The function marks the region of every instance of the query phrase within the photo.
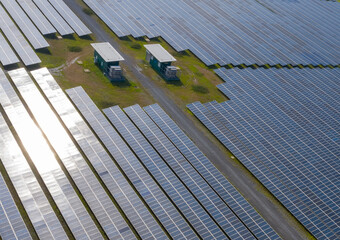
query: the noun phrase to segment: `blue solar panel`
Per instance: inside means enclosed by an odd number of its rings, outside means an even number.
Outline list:
[[[157,184],[144,167],[139,161],[123,140],[81,87],[71,89],[67,90],[67,93],[82,114],[103,143],[117,162],[136,189],[172,238],[177,239],[191,239],[195,234],[186,221]],[[160,231],[159,234],[154,238],[159,239],[166,239],[167,237]]]
[[[220,226],[230,238],[254,239],[254,237],[244,225],[230,209],[213,190],[196,170],[192,166],[169,140],[164,134],[138,105],[135,105],[124,109],[127,114],[159,153],[174,172],[183,182],[212,217]]]
[[[161,36],[177,51],[189,49],[207,65],[218,64],[222,65],[231,64],[237,65],[242,64],[274,65],[278,64],[285,65],[289,64],[338,65],[340,57],[338,47],[340,40],[338,32],[340,31],[338,13],[340,9],[339,4],[330,2],[326,4],[318,0],[282,1],[259,0],[261,1],[247,0],[242,2],[233,0],[191,1],[180,0],[176,2],[151,0],[147,2],[138,0],[129,0],[125,1],[115,0],[104,1],[94,0],[85,1],[108,26],[116,25],[110,28],[119,36],[131,35],[135,37],[147,36],[151,38],[157,36]]]
[[[258,239],[278,239],[280,238],[267,222],[263,219],[247,201],[234,187],[216,168],[212,163],[186,135],[178,126],[164,111],[157,103],[143,108],[146,112],[158,126],[181,152],[195,168],[214,189],[219,195],[237,215],[241,220],[252,232]]]
[[[339,164],[339,136],[340,128],[339,121],[340,117],[339,104],[339,69],[279,69],[233,70],[219,69],[215,71],[226,81],[217,87],[232,100],[220,104],[216,102],[206,103],[205,107],[198,102],[187,106],[205,124],[226,147],[230,149],[249,170],[298,218],[316,237],[333,239],[339,236]]]
[[[136,154],[144,165],[149,171],[183,214],[199,234],[203,238],[224,238],[226,237],[213,220],[202,207],[185,186],[171,170],[152,146],[118,106],[104,109],[104,112],[109,119]]]

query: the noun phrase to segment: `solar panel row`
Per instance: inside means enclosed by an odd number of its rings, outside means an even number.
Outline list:
[[[7,38],[23,62],[26,66],[37,64],[41,62],[39,58],[14,23],[8,15],[1,5],[0,6],[0,27],[2,31]],[[12,50],[4,45],[0,47],[4,49],[7,54],[7,50],[10,54]]]
[[[0,35],[0,61],[3,66],[7,66],[13,64],[15,64],[19,62],[19,60],[11,48],[2,34],[1,32]]]
[[[71,89],[67,90],[67,93],[74,103],[111,154],[144,200],[167,231],[172,238],[177,239],[190,239],[195,237],[195,233],[190,227],[178,210],[175,207],[155,181],[129,148],[105,117],[100,111],[81,87]],[[167,237],[161,235],[156,239],[163,239]]]
[[[49,0],[49,1],[53,6],[66,21],[76,33],[79,36],[83,36],[91,34],[91,32],[85,25],[72,11],[65,3],[63,0]]]
[[[31,72],[36,81],[50,102],[85,154],[112,195],[142,239],[157,238],[162,230],[147,208],[125,178],[86,123],[80,115],[49,72],[45,67]]]
[[[72,186],[67,177],[58,163],[55,156],[51,150],[41,132],[35,124],[29,114],[2,70],[0,72],[0,104],[3,106],[4,110],[24,147],[56,204],[75,238],[84,239],[102,239],[101,235],[99,231]],[[34,141],[31,140],[34,135]]]
[[[67,23],[58,13],[54,8],[48,1],[44,0],[33,0],[33,1],[40,10],[47,18],[59,33],[61,35],[66,35],[73,34],[74,32],[70,26]]]
[[[214,239],[225,238],[225,235],[193,196],[184,185],[166,164],[152,146],[142,134],[134,125],[119,107],[115,106],[104,110],[104,112],[114,126],[129,145],[143,164],[161,186],[191,225],[192,225],[198,234],[204,239]]]
[[[183,182],[211,216],[231,239],[243,238],[244,239],[253,239],[255,238],[237,217],[219,197],[196,170],[192,166],[169,140],[164,134],[138,105],[135,105],[124,109],[127,114],[143,134],[160,154],[173,171]]]
[[[129,239],[134,236],[127,224],[101,185],[83,157],[59,121],[46,101],[37,88],[25,69],[22,68],[17,70],[13,70],[9,72],[10,76],[43,132],[77,186],[77,187],[107,235],[111,239]],[[124,232],[120,232],[121,229],[127,229]]]
[[[198,102],[188,105],[189,109],[205,124],[226,147],[230,149],[249,170],[307,227],[316,237],[321,238],[336,239],[339,235],[339,189],[338,185],[339,173],[339,118],[339,92],[338,69],[326,69],[290,70],[284,69],[260,70],[230,70],[220,69],[215,71],[227,82],[217,87],[232,100],[220,104],[216,102],[208,103],[204,106]]]
[[[60,223],[36,178],[21,150],[4,119],[0,114],[0,157],[3,164],[23,205],[37,234],[40,239],[66,239],[67,237]]]
[[[32,0],[17,0],[18,3],[35,25],[40,31],[43,35],[53,34],[57,32],[56,31],[49,21],[45,17],[34,3]]]
[[[177,51],[189,49],[207,65],[218,64],[222,65],[231,64],[237,65],[242,64],[274,65],[278,64],[285,65],[289,64],[296,65],[300,64],[307,65],[338,65],[340,57],[337,47],[340,40],[338,35],[339,27],[339,20],[337,16],[340,6],[336,3],[325,4],[318,0],[308,1],[287,1],[281,2],[263,0],[259,1],[249,0],[241,2],[230,0],[197,1],[179,0],[174,2],[153,0],[149,1],[130,0],[126,1],[114,0],[105,1],[99,0],[85,0],[84,2],[120,37],[128,35],[135,37],[147,36],[151,38],[161,36]]]
[[[50,46],[44,38],[25,13],[16,1],[10,0],[1,0],[1,2],[7,11],[8,12],[24,34],[35,50],[36,49],[46,48]]]
[[[200,150],[186,135],[178,126],[164,111],[157,103],[143,108],[149,116],[158,126],[193,166],[204,178],[208,183],[240,219],[258,239],[279,239],[279,237],[271,227],[255,210],[239,192],[234,187],[221,173]]]
[[[32,239],[16,205],[9,191],[3,178],[0,172],[0,234],[1,238],[5,239],[16,240],[22,239],[24,240],[28,240]],[[0,112],[0,119],[4,119],[3,118]]]

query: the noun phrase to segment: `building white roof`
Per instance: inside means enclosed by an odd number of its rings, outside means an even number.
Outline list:
[[[177,60],[167,51],[159,44],[149,44],[143,46],[160,62],[172,62]]]
[[[104,60],[104,61],[108,62],[112,62],[121,61],[125,59],[113,48],[111,44],[107,42],[102,42],[104,43],[93,43],[91,44],[92,46]]]

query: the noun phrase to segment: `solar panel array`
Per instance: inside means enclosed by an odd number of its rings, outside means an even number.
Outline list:
[[[229,208],[219,197],[196,170],[191,165],[155,124],[138,105],[135,105],[124,109],[127,114],[160,154],[164,160],[174,172],[188,188],[221,228],[232,239],[255,239],[251,233]]]
[[[339,78],[339,69],[251,69],[235,70],[217,69],[217,74],[226,81],[217,87],[232,100],[222,103],[212,102],[202,105],[199,101],[187,106],[196,116],[281,202],[314,236],[320,239],[335,239],[339,238],[339,158],[340,125],[339,102],[340,85]]]
[[[65,3],[63,0],[49,0],[49,1],[58,12],[65,20],[76,33],[79,36],[83,36],[91,34],[91,32],[85,25],[72,11]]]
[[[25,13],[16,1],[10,0],[1,0],[1,2],[7,11],[8,12],[24,34],[34,49],[38,49],[50,47],[48,43],[44,38]]]
[[[279,239],[279,237],[275,231],[271,227],[246,200],[210,161],[200,150],[186,135],[178,126],[164,111],[157,103],[143,108],[149,116],[167,136],[178,149],[216,192],[231,209],[258,239]]]
[[[19,147],[3,117],[0,114],[0,158],[9,176],[35,230],[40,239],[66,239],[67,237],[58,219],[48,201],[34,174]]]
[[[48,1],[44,0],[20,0],[16,1],[10,0],[2,0],[0,6],[0,29],[4,34],[10,44],[8,44],[6,40],[0,32],[0,61],[3,66],[6,66],[20,62],[10,46],[11,44],[15,51],[26,66],[38,64],[42,62],[32,48],[36,49],[40,49],[49,47],[48,42],[44,39],[43,35],[52,34],[56,33],[56,28],[60,35],[69,35],[75,32],[80,36],[84,36],[92,33],[62,0],[52,0]]]
[[[177,51],[189,49],[207,65],[219,64],[224,65],[231,64],[236,65],[243,64],[274,65],[278,64],[285,65],[289,64],[296,65],[300,64],[305,65],[338,65],[340,57],[338,49],[339,42],[340,20],[338,16],[340,5],[337,3],[314,0],[289,1],[253,0],[240,1],[232,0],[206,0],[200,1],[180,0],[172,1],[110,0],[106,1],[96,0],[83,0],[119,37],[130,35],[137,37],[146,36],[150,38],[161,36]]]
[[[196,231],[203,239],[226,238],[225,234],[223,232],[194,197],[180,180],[165,163],[160,156],[148,141],[131,121],[118,106],[117,106],[102,110],[132,149],[143,164],[145,166],[183,214]]]
[[[67,93],[94,131],[124,172],[144,200],[167,231],[170,236],[175,239],[190,239],[195,237],[195,233],[190,227],[180,213],[171,202],[162,190],[129,148],[123,140],[81,87],[71,89],[67,90]],[[160,231],[155,239],[164,239],[168,237],[161,232]]]
[[[50,107],[41,94],[25,70],[22,67],[21,69],[10,71],[9,74],[33,115],[42,130],[53,148],[66,168],[87,203],[104,230],[107,236],[111,239],[130,239],[134,235],[103,188],[98,181],[83,157],[57,118]],[[121,229],[126,229],[126,231],[120,232]]]
[[[11,123],[28,155],[36,168],[43,181],[61,213],[73,235],[77,239],[102,239],[101,235],[99,231],[72,186],[67,177],[58,163],[54,154],[47,143],[41,132],[35,124],[4,73],[0,69],[0,103],[3,107],[6,114]],[[31,140],[34,135],[34,141]]]
[[[53,34],[57,32],[55,29],[52,25],[42,13],[32,0],[17,0],[18,3],[39,30],[43,35]]]
[[[159,237],[159,232],[163,232],[160,227],[147,208],[125,178],[94,134],[56,82],[52,76],[46,68],[42,68],[31,72],[36,81],[59,115],[93,166],[120,207],[142,239],[148,239],[152,236]]]
[[[25,224],[15,203],[3,178],[0,172],[0,235],[2,239],[24,240],[28,240],[32,239]],[[0,119],[3,118],[0,113]]]
[[[32,65],[37,64],[41,62],[39,58],[19,30],[6,12],[0,4],[0,28],[6,37],[17,53],[25,65]],[[7,48],[5,48],[6,53],[8,49],[10,53],[13,50]],[[0,47],[4,48],[4,45]]]
[[[37,86],[26,71],[22,68],[7,72],[14,84],[12,85],[2,70],[0,74],[0,102],[11,125],[11,129],[0,115],[0,158],[39,238],[59,239],[68,238],[49,201],[54,201],[70,231],[76,239],[102,239],[100,232],[74,190],[76,188],[106,236],[111,239],[134,239],[138,237],[145,239],[254,239],[281,239],[263,218],[262,218],[199,150],[183,133],[158,105],[147,106],[145,112],[138,104],[124,109],[125,113],[117,106],[103,110],[114,126],[113,127],[80,86],[66,91],[70,99],[64,93],[46,68],[39,69],[31,72]],[[170,133],[165,131],[162,121],[166,121],[180,139],[186,142],[185,147],[176,141]],[[43,191],[35,174],[39,175],[47,189]],[[17,89],[25,105],[21,101],[13,86]],[[49,194],[53,200],[48,200],[45,194]],[[35,168],[31,170],[31,162]],[[42,94],[46,95],[47,102]],[[23,154],[22,149],[28,154]]]

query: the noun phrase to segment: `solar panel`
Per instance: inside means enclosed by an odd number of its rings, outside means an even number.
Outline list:
[[[213,102],[205,104],[206,109],[199,103],[195,103],[188,106],[195,114],[216,136],[227,147],[237,156],[240,160],[287,208],[298,219],[317,237],[331,239],[339,235],[339,202],[338,195],[339,164],[337,160],[339,155],[338,141],[340,128],[338,122],[340,118],[338,92],[339,92],[338,69],[301,69],[243,70],[230,70],[221,69],[216,71],[226,82],[217,87],[232,100],[220,104]]]
[[[16,23],[24,34],[33,47],[34,49],[38,49],[50,47],[48,43],[33,24],[29,18],[27,17],[25,13],[21,8],[16,1],[10,0],[2,0],[1,2]]]
[[[68,238],[48,201],[33,172],[27,162],[15,139],[1,114],[0,115],[0,157],[3,164],[23,205],[39,238],[44,239],[65,239]]]
[[[71,89],[67,90],[67,93],[82,114],[111,154],[123,170],[126,175],[153,212],[172,238],[177,239],[185,239],[193,237],[193,231],[178,211],[153,179],[132,152],[115,130],[81,87]]]
[[[66,21],[73,29],[76,33],[79,36],[83,36],[91,34],[91,32],[85,25],[72,11],[65,3],[63,0],[49,0],[49,1],[53,6]]]
[[[23,62],[26,66],[31,65],[37,64],[41,62],[39,58],[25,39],[6,12],[3,8],[4,7],[0,6],[0,27],[2,31],[17,53]]]
[[[183,156],[164,134],[138,105],[135,105],[124,109],[126,113],[143,134],[160,154],[164,160],[174,172],[183,182],[206,210],[225,232],[230,238],[254,239],[254,237],[244,225],[230,209],[213,190],[202,177]]]
[[[51,23],[59,33],[61,35],[66,35],[73,34],[74,32],[72,29],[66,22],[53,7],[48,1],[44,0],[33,0],[33,1],[40,10]]]
[[[116,201],[136,230],[142,239],[146,239],[152,236],[159,237],[159,232],[162,232],[162,230],[147,208],[125,178],[89,127],[80,115],[49,72],[46,67],[31,72],[36,81],[50,102],[85,154]]]
[[[2,71],[0,71],[0,103],[3,107],[17,134],[29,156],[40,175],[71,231],[76,238],[85,239],[101,238],[101,235],[81,201],[77,195],[67,177],[59,165],[53,153],[49,147],[41,132],[35,124],[29,115],[12,86]],[[34,136],[34,141],[32,141],[32,136]]]
[[[94,11],[95,11],[99,18],[103,20],[108,27],[119,37],[123,37],[124,36],[129,35],[129,33],[117,20],[112,17],[109,17],[109,9],[106,5],[102,6],[101,4],[106,4],[106,1],[99,1],[99,2],[91,0],[84,0],[84,4],[85,3]]]
[[[19,62],[19,60],[13,51],[2,34],[1,32],[0,35],[0,62],[1,62],[3,66],[5,66],[17,63]]]
[[[41,94],[25,70],[22,67],[21,69],[9,71],[12,80],[15,84],[43,132],[63,163],[76,185],[82,195],[92,211],[108,237],[112,239],[129,239],[134,237],[132,231],[128,230],[121,233],[121,229],[129,228],[129,227],[99,182],[94,174],[66,131],[61,124],[44,98]]]
[[[18,3],[39,30],[43,35],[53,34],[57,32],[56,31],[49,21],[46,18],[32,1],[33,0],[17,0]]]
[[[32,239],[27,228],[26,228],[25,224],[15,203],[9,191],[3,178],[0,172],[0,234],[1,238],[6,239],[15,239],[19,240],[20,239],[27,240]],[[1,112],[0,114],[0,118],[2,118]]]
[[[193,196],[184,185],[166,164],[157,152],[153,149],[152,145],[148,143],[147,139],[140,132],[118,106],[108,108],[103,110],[106,115],[111,122],[129,145],[143,164],[157,181],[190,223],[201,237],[202,238],[225,238],[226,236]]]
[[[256,211],[223,175],[189,138],[165,112],[157,103],[143,108],[149,116],[158,126],[194,167],[204,178],[216,192],[258,239],[278,239],[280,238],[272,228]]]
[[[307,65],[337,65],[340,56],[337,47],[340,41],[338,33],[340,29],[337,14],[340,7],[337,3],[324,4],[318,0],[286,1],[282,2],[263,0],[259,1],[249,0],[241,2],[233,0],[193,1],[180,0],[175,2],[151,0],[147,2],[138,0],[129,0],[125,1],[115,0],[104,1],[100,0],[86,0],[87,4],[107,24],[111,21],[123,27],[111,28],[118,36],[131,35],[135,37],[147,36],[149,37],[162,36],[176,51],[189,49],[207,65],[218,64],[222,65],[231,64],[235,65],[244,64],[249,65],[254,64],[263,65],[267,64],[274,65],[278,64],[285,65],[289,64],[296,65],[300,64]]]

